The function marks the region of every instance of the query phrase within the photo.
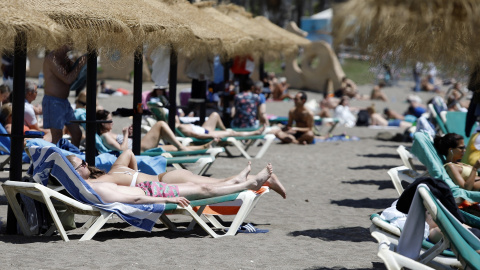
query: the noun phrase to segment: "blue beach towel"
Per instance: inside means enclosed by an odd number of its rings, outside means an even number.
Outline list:
[[[135,156],[137,163],[138,169],[142,172],[147,174],[156,175],[160,174],[166,171],[166,158],[162,156],[158,155],[159,156]],[[116,155],[109,153],[100,154],[95,157],[95,166],[100,169],[108,172],[115,161],[116,161],[117,157]],[[29,147],[34,146],[43,147],[47,146],[51,147],[55,147],[55,145],[42,139],[31,139],[27,141],[26,146]],[[85,154],[77,154],[64,149],[59,149],[65,156],[72,155],[76,155],[79,159],[85,160]],[[28,163],[29,161],[25,162]]]
[[[71,196],[77,200],[84,203],[89,204],[106,211],[115,213],[126,222],[133,226],[149,231],[152,229],[156,222],[162,214],[165,208],[165,204],[134,204],[112,203],[104,203],[96,193],[78,174],[70,163],[58,148],[54,147],[41,147],[33,146],[28,148],[32,156],[33,162],[29,169],[29,173],[37,183],[47,185],[50,175],[62,184]]]

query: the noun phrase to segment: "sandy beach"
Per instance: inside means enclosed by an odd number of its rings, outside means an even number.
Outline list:
[[[2,250],[0,256],[1,268],[34,269],[209,269],[386,269],[377,254],[378,243],[370,236],[369,229],[370,224],[369,216],[388,207],[398,196],[387,174],[387,169],[403,165],[395,149],[401,144],[408,146],[412,144],[376,140],[375,136],[382,131],[403,133],[403,129],[373,129],[365,127],[347,128],[338,125],[332,133],[356,136],[361,140],[342,142],[324,142],[306,146],[279,144],[277,140],[262,158],[252,160],[252,173],[258,173],[269,161],[273,164],[274,170],[287,189],[287,199],[283,199],[273,191],[263,197],[246,220],[258,228],[270,230],[265,234],[239,234],[214,240],[198,226],[192,232],[171,232],[159,221],[151,233],[132,227],[117,217],[109,221],[91,241],[79,242],[81,228],[69,232],[70,242],[63,242],[60,236],[47,237],[43,236],[28,237],[4,234],[7,212],[7,200],[0,188],[0,218],[1,230],[0,239]],[[387,107],[403,113],[407,107],[406,98],[412,91],[413,81],[401,81],[397,86],[384,88],[390,102],[373,101],[380,112]],[[236,157],[220,156],[208,172],[212,177],[225,177],[235,174],[244,168],[247,162],[236,149],[231,148]],[[119,107],[132,107],[132,95],[98,100],[100,104],[112,111]],[[267,113],[284,116],[294,103],[290,102],[267,102]],[[117,133],[132,120],[126,118],[114,117],[114,129]],[[128,82],[106,81],[113,86],[133,90],[133,85]],[[352,100],[351,106],[362,108],[371,105],[372,101]],[[361,94],[369,94],[374,85],[359,86]],[[322,100],[319,93],[307,92],[309,99]],[[426,102],[434,94],[421,92],[419,96]],[[8,181],[8,171],[0,172],[0,182]],[[176,216],[171,219],[180,223],[189,221],[186,217]],[[41,88],[34,104],[40,103],[44,93]],[[153,83],[144,83],[144,90],[150,90]],[[178,91],[187,88],[188,84],[178,84]],[[328,127],[323,126],[320,131],[325,133]],[[258,148],[249,151],[256,154]],[[0,162],[7,157],[0,156]],[[74,100],[72,91],[70,101]],[[80,216],[78,220],[86,220]]]

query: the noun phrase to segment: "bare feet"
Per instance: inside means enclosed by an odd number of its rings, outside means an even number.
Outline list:
[[[251,182],[249,187],[248,188],[253,190],[257,190],[261,188],[261,187],[271,176],[273,172],[273,167],[271,163],[268,163],[266,167],[256,175],[248,180],[252,181]]]
[[[249,174],[251,170],[251,161],[248,161],[248,163],[245,169],[244,169],[237,175],[236,176],[229,180],[229,184],[230,183],[234,184],[244,182],[246,181]]]
[[[279,194],[285,199],[286,199],[286,191],[284,187],[281,183],[276,175],[272,173],[270,178],[263,184],[267,186]]]

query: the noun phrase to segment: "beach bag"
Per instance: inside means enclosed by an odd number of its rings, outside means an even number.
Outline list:
[[[368,112],[365,110],[360,110],[357,115],[357,119],[356,126],[367,126],[369,125],[369,121],[370,117]]]

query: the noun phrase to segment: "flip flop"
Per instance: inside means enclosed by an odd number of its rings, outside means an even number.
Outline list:
[[[266,233],[270,231],[267,229],[259,229],[255,228],[252,224],[249,223],[243,226],[240,226],[237,232],[240,233]]]

